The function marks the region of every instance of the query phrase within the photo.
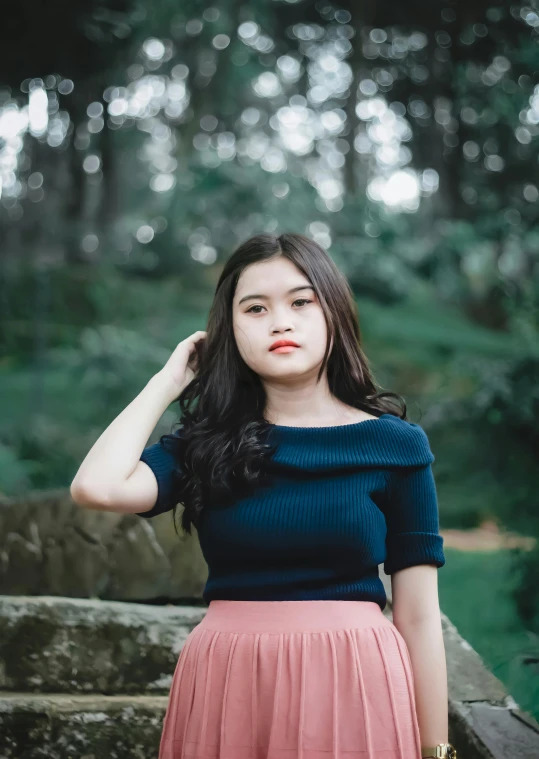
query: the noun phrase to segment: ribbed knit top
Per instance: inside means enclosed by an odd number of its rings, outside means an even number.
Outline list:
[[[298,600],[331,599],[376,601],[383,610],[386,604],[385,590],[379,575],[379,565],[383,563],[386,575],[419,563],[444,566],[443,540],[439,532],[437,494],[431,465],[434,460],[425,431],[418,425],[387,413],[375,419],[331,427],[300,427],[269,425],[267,442],[278,447],[270,462],[271,484],[259,487],[253,494],[237,499],[224,508],[207,508],[197,531],[200,546],[209,571],[202,598],[207,603],[214,599],[243,600]],[[172,509],[182,498],[173,485],[174,457],[161,440],[143,450],[141,459],[152,468],[158,483],[158,497],[153,509],[138,514],[147,519]]]

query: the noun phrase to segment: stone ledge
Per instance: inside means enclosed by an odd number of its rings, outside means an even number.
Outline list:
[[[0,759],[31,759],[39,757],[53,757],[57,759],[114,759],[157,759],[162,723],[168,699],[163,696],[104,696],[99,694],[71,696],[64,694],[41,694],[9,693],[0,691],[0,733],[2,737]]]
[[[476,702],[466,703],[450,702],[451,739],[456,745],[465,747],[465,759],[537,759],[539,755],[539,725],[526,713],[521,712],[516,705],[512,708],[510,705],[502,706],[486,702]]]
[[[189,633],[204,617],[207,607],[183,606],[160,606],[88,599],[77,599],[49,596],[0,596],[0,690],[32,693],[51,692],[74,694],[96,692],[111,694],[147,693],[168,695],[173,673],[180,652]]]

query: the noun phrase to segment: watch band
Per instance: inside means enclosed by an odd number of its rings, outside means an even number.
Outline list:
[[[435,746],[429,747],[421,747],[421,755],[422,759],[457,759],[457,753],[454,747],[448,743],[440,743]]]

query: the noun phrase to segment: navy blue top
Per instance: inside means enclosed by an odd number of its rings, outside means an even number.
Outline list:
[[[213,599],[244,600],[292,600],[331,599],[376,601],[384,610],[387,598],[378,570],[382,562],[387,575],[419,563],[444,566],[443,539],[440,535],[437,496],[431,464],[434,460],[425,431],[418,425],[387,413],[377,418],[351,424],[326,427],[299,427],[269,425],[268,443],[278,446],[271,462],[271,485],[259,486],[253,494],[235,500],[229,507],[206,509],[197,531],[200,547],[210,570],[202,597],[207,604]],[[161,440],[143,450],[140,458],[152,468],[158,483],[158,497],[153,509],[138,514],[147,519],[172,509],[182,499],[173,484],[174,457]]]

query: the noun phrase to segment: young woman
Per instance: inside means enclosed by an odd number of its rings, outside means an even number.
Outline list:
[[[248,239],[228,258],[218,282],[206,330],[197,332],[180,342],[163,368],[103,433],[84,460],[70,489],[77,503],[99,509],[136,513],[146,519],[183,505],[181,525],[189,535],[194,524],[209,571],[203,597],[209,607],[203,620],[189,633],[175,668],[161,739],[159,759],[408,759],[457,756],[449,744],[446,666],[437,589],[437,569],[445,564],[429,442],[420,425],[406,421],[406,407],[395,393],[378,392],[362,348],[356,306],[350,287],[326,252],[302,234],[261,235]],[[179,429],[144,448],[161,414],[176,399],[183,415]],[[381,562],[393,585],[393,622],[382,613],[387,600],[378,570]]]

